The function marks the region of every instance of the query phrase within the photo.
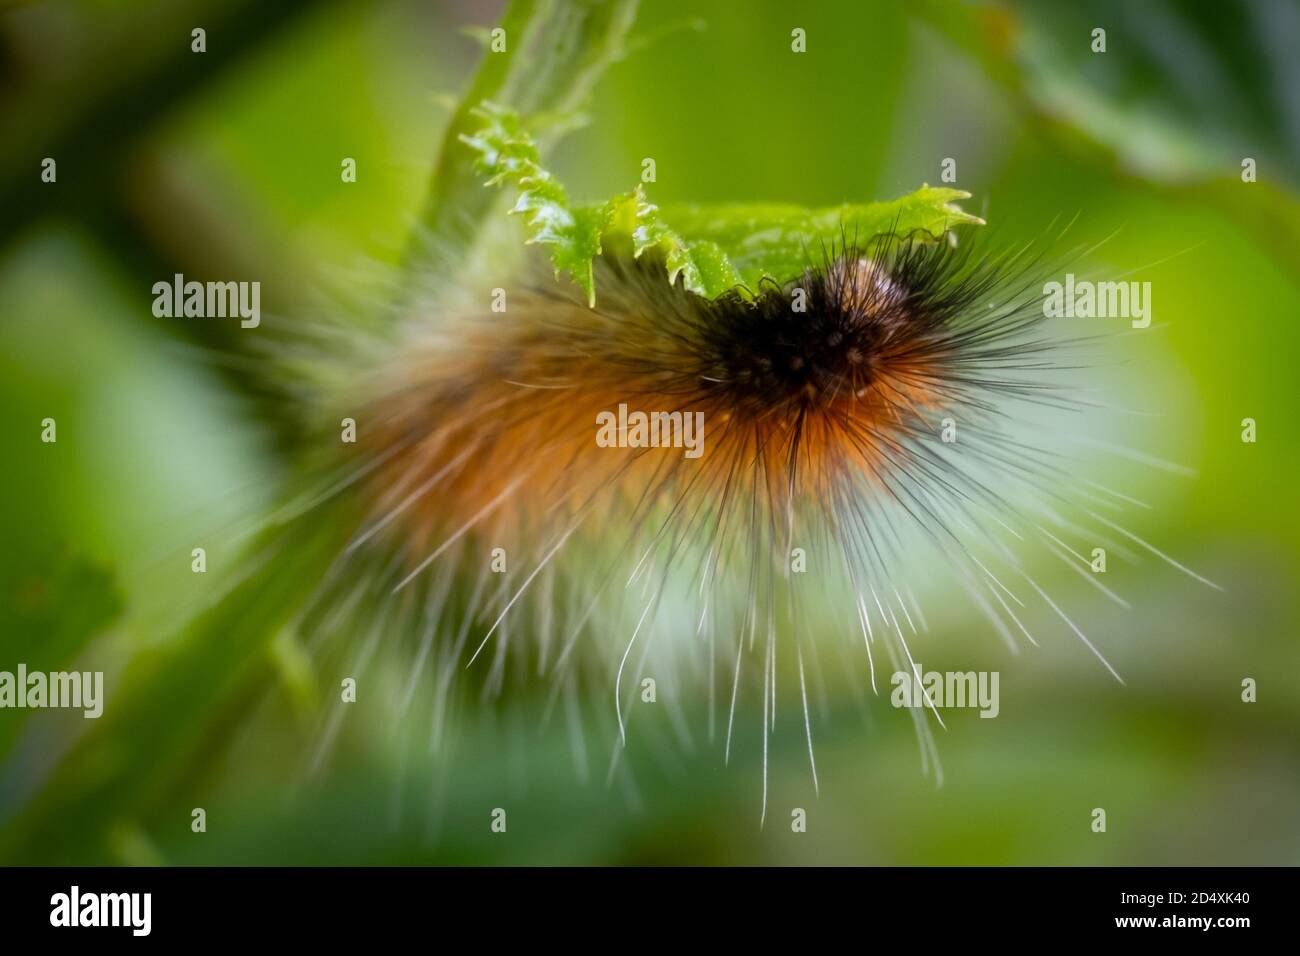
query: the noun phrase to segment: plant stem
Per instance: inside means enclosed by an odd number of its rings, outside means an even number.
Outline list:
[[[550,121],[540,138],[543,149],[553,147],[568,128],[606,68],[623,56],[627,35],[634,21],[638,0],[513,0],[499,25],[505,32],[505,49],[499,53],[485,48],[482,64],[445,130],[428,198],[406,255],[407,294],[417,276],[422,284],[433,284],[455,273],[474,249],[486,220],[502,203],[498,193],[482,188],[481,176],[473,169],[474,154],[459,138],[479,128],[471,111],[485,100],[495,101],[537,121]]]

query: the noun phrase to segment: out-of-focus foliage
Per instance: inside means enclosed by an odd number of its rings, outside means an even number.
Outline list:
[[[1221,3],[1131,3],[1119,0],[1082,4],[1065,1],[955,4],[925,0],[916,8],[935,27],[975,58],[1011,97],[1060,148],[1130,176],[1219,205],[1229,215],[1256,230],[1293,271],[1300,270],[1300,72],[1294,49],[1300,33],[1300,7],[1288,0],[1227,0]],[[1259,171],[1255,190],[1240,191],[1242,164],[1249,159]]]

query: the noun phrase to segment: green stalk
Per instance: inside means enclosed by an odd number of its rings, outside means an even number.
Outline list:
[[[475,153],[460,140],[482,125],[470,112],[485,100],[503,104],[545,126],[540,137],[544,148],[552,148],[571,125],[605,69],[623,56],[639,0],[513,0],[499,25],[505,32],[506,50],[497,53],[485,47],[482,63],[444,133],[428,196],[406,256],[407,290],[414,277],[427,284],[455,274],[473,252],[486,221],[502,205],[499,193],[483,188],[481,176],[474,169]]]

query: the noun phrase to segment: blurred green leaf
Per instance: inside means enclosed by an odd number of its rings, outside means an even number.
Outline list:
[[[0,612],[4,617],[9,635],[6,641],[6,668],[22,661],[32,671],[65,670],[90,642],[118,619],[123,611],[123,600],[112,572],[86,556],[61,550],[32,558],[25,571],[14,580],[7,580],[0,596]],[[19,719],[0,722],[0,753],[7,752],[21,725]]]
[[[1070,155],[1185,196],[1207,201],[1254,231],[1268,250],[1295,271],[1300,251],[1300,116],[1293,54],[1300,39],[1300,9],[1294,4],[1233,0],[1212,4],[1137,4],[1111,0],[1082,5],[1060,0],[969,4],[955,0],[919,0],[911,10],[974,59],[1040,133]],[[1258,181],[1242,181],[1242,162],[1249,157],[1258,164]],[[1105,30],[1104,51],[1092,31]]]
[[[25,574],[7,588],[0,606],[13,632],[9,647],[16,659],[52,665],[66,662],[121,614],[123,603],[112,572],[84,555],[65,553],[45,555],[32,563]]]
[[[109,688],[113,705],[80,736],[31,798],[23,803],[0,834],[0,860],[60,858],[119,841],[122,820],[145,819],[216,767],[211,755],[284,669],[283,647],[276,651],[275,640],[294,623],[328,563],[337,556],[351,526],[340,514],[326,515],[318,510],[282,524],[269,523],[245,559],[257,565],[186,626],[176,641],[139,652]],[[168,825],[183,829],[185,822],[178,814]],[[310,679],[304,672],[297,678],[299,685]]]

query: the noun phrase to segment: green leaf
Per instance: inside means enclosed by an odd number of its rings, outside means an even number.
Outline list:
[[[860,246],[887,232],[924,241],[937,241],[958,224],[980,224],[984,221],[963,211],[954,203],[971,195],[961,190],[925,186],[896,200],[810,209],[792,205],[760,204],[709,205],[676,205],[665,208],[665,215],[694,244],[719,250],[748,290],[756,290],[764,277],[779,282],[797,277],[810,263],[819,260],[823,249],[841,245],[846,239]],[[713,298],[727,289],[710,288],[698,291]]]
[[[744,280],[722,248],[708,239],[687,240],[666,225],[659,215],[658,207],[646,200],[642,186],[638,185],[633,192],[617,196],[602,207],[603,216],[601,220],[607,235],[630,237],[634,256],[639,257],[648,250],[658,251],[664,258],[668,283],[675,283],[680,275],[686,289],[713,298],[743,284]],[[588,288],[589,301],[594,305],[594,290]]]
[[[927,186],[893,201],[809,209],[791,205],[751,204],[671,207],[666,215],[647,199],[641,186],[600,204],[574,205],[563,186],[541,164],[536,144],[515,111],[487,102],[472,111],[485,125],[477,133],[460,137],[477,155],[476,168],[491,186],[512,186],[518,197],[511,211],[524,219],[527,243],[547,246],[558,278],[565,271],[582,287],[591,305],[595,304],[593,264],[608,239],[629,241],[634,257],[653,249],[664,257],[667,280],[711,299],[733,290],[752,296],[764,278],[781,283],[799,275],[825,249],[849,239],[861,244],[887,232],[934,242],[956,225],[982,223],[954,203],[970,195],[960,190]]]

